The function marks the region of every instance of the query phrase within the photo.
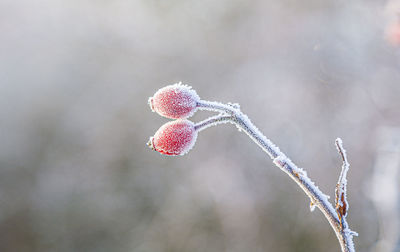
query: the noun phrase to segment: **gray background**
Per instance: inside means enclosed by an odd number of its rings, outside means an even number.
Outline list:
[[[379,208],[370,197],[371,179],[379,152],[379,133],[383,126],[398,127],[400,122],[400,95],[399,49],[385,41],[385,27],[394,19],[393,11],[385,1],[290,0],[268,1],[221,0],[217,1],[99,0],[0,0],[0,251],[133,251],[137,252],[298,251],[340,251],[336,236],[319,210],[310,213],[308,198],[248,137],[231,125],[223,125],[202,131],[193,150],[183,157],[166,157],[147,149],[146,140],[167,120],[150,111],[146,101],[158,88],[180,81],[192,85],[202,99],[237,103],[266,136],[278,145],[297,165],[304,168],[322,191],[332,196],[342,163],[334,145],[335,137],[342,137],[351,165],[348,176],[350,210],[348,219],[351,228],[361,235],[355,241],[357,251],[386,251],[374,248],[383,231],[379,226]],[[197,122],[213,114],[201,110],[191,120]],[[384,197],[389,189],[382,187],[380,197]]]

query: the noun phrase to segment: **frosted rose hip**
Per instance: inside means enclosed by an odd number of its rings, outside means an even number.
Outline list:
[[[153,137],[151,137],[148,143],[149,147],[158,152],[162,154],[169,155],[183,155],[187,153],[193,146],[196,140],[197,136],[197,132],[195,129],[193,122],[183,119],[178,120],[169,122],[160,127]]]
[[[187,118],[193,115],[197,108],[197,104],[200,99],[196,92],[188,86],[178,83],[176,84],[170,85],[160,89],[154,95],[154,96],[149,98],[149,104],[152,110],[165,117],[172,119]]]

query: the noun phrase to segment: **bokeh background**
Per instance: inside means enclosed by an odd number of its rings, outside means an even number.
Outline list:
[[[400,49],[395,30],[400,4],[395,1],[289,0],[269,1],[221,0],[217,1],[151,0],[0,0],[0,251],[123,251],[146,252],[339,251],[339,246],[334,233],[319,210],[310,213],[308,198],[248,137],[231,125],[223,125],[202,131],[193,150],[183,157],[165,157],[147,148],[146,141],[167,120],[151,112],[146,100],[159,88],[180,81],[192,85],[202,99],[238,103],[257,126],[315,181],[322,191],[332,196],[342,163],[334,145],[335,137],[342,137],[351,165],[348,176],[350,209],[348,220],[351,228],[360,234],[355,239],[357,251],[400,251],[399,240],[400,94]],[[198,122],[212,114],[201,110],[191,120]]]

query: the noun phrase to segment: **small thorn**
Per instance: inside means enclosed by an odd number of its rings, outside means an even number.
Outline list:
[[[313,212],[314,211],[316,206],[314,202],[311,201],[310,204],[310,211]]]

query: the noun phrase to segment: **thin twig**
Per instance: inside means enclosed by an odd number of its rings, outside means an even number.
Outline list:
[[[335,197],[336,208],[337,214],[338,212],[339,219],[341,219],[347,215],[348,206],[347,197],[347,172],[349,169],[349,162],[348,164],[346,153],[342,145],[342,140],[338,137],[335,142],[335,144],[343,162],[342,168],[336,187],[335,191],[336,199]]]
[[[195,124],[195,128],[197,131],[201,131],[207,128],[215,125],[230,122],[228,121],[232,120],[232,116],[228,116],[224,114],[219,114],[221,115],[214,116],[200,122]]]
[[[335,190],[335,201],[336,205],[335,208],[338,215],[341,227],[341,235],[349,238],[343,241],[351,244],[347,247],[354,247],[352,238],[359,235],[355,232],[350,230],[347,223],[346,218],[348,211],[349,205],[347,199],[347,173],[350,166],[347,160],[346,150],[343,148],[343,144],[341,139],[337,137],[335,144],[343,162],[342,168]]]

